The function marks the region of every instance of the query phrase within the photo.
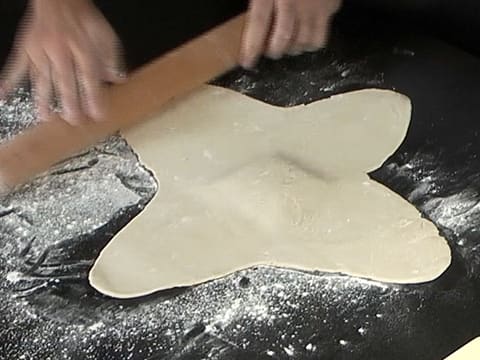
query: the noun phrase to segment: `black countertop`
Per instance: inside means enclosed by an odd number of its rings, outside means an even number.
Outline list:
[[[86,275],[97,254],[115,232],[143,207],[156,191],[156,185],[148,171],[138,166],[137,159],[122,139],[115,137],[52,170],[51,174],[34,182],[0,203],[0,359],[399,359],[439,360],[480,334],[480,237],[477,230],[480,224],[480,163],[478,155],[480,61],[464,51],[415,31],[406,31],[398,23],[361,18],[354,21],[341,18],[338,22],[329,51],[275,62],[263,61],[255,72],[234,71],[215,82],[273,104],[288,106],[309,102],[349,90],[371,87],[394,89],[409,96],[413,104],[412,124],[403,146],[372,177],[403,196],[436,224],[452,248],[452,265],[439,279],[427,284],[398,286],[379,283],[337,274],[306,273],[270,268],[249,269],[197,287],[161,292],[145,298],[123,301],[103,297],[88,286]],[[33,122],[28,95],[20,92],[12,102],[0,108],[1,138]]]

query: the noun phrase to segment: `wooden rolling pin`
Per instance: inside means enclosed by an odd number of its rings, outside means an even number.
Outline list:
[[[108,109],[104,121],[100,122],[84,121],[85,125],[74,127],[57,118],[28,129],[11,140],[0,145],[0,193],[5,194],[17,186],[23,184],[37,175],[47,170],[53,165],[96,143],[121,129],[127,128],[159,112],[163,106],[173,98],[183,95],[214,78],[237,66],[245,17],[246,16],[242,14],[172,51],[136,71],[129,76],[129,81],[124,84],[113,86],[107,92]]]

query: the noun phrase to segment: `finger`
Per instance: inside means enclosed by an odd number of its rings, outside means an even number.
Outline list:
[[[52,66],[52,73],[53,81],[57,97],[61,104],[61,115],[63,119],[72,125],[78,125],[82,122],[83,116],[80,104],[79,94],[75,68],[72,55],[70,52],[62,52],[51,58]]]
[[[329,36],[329,32],[331,20],[331,17],[325,16],[319,16],[315,24],[314,29],[312,32],[312,37],[310,41],[310,48],[307,48],[307,51],[316,51],[326,46]]]
[[[45,55],[43,58],[37,59],[37,63],[30,66],[30,75],[33,86],[33,90],[38,116],[41,121],[46,121],[50,116],[50,102],[52,98],[53,88],[49,62],[47,57]],[[42,61],[38,60],[42,59]]]
[[[38,80],[37,89],[37,106],[38,116],[40,121],[47,121],[51,118],[52,112],[50,107],[50,103],[53,93],[53,86],[50,78],[46,78],[41,75]]]
[[[298,0],[284,0],[276,2],[275,17],[273,29],[270,42],[267,51],[268,56],[274,59],[278,59],[286,52],[292,41],[294,35],[295,25],[294,3],[292,2]]]
[[[289,52],[297,55],[303,53],[307,49],[311,47],[311,41],[313,34],[313,21],[310,16],[306,18],[299,18],[298,22],[299,24],[298,30],[295,39],[292,43],[291,48]]]
[[[101,78],[101,70],[102,64],[92,51],[80,52],[76,51],[74,54],[78,77],[80,94],[81,94],[81,105],[85,112],[94,120],[101,120],[104,116],[104,111],[105,103],[103,96]]]
[[[96,54],[100,54],[99,58],[103,66],[101,75],[102,80],[113,83],[121,83],[126,81],[126,68],[124,60],[124,53],[122,43],[116,34],[106,21],[102,21],[101,23],[104,27],[104,31],[101,31],[101,36],[92,35],[87,32],[90,41],[94,46],[96,50]]]
[[[298,19],[295,21],[295,25],[292,38],[289,44],[287,50],[286,48],[286,53],[291,56],[296,56],[301,54],[302,52],[298,50],[296,50],[296,41],[298,36],[300,25]]]
[[[90,118],[96,121],[99,121],[103,119],[105,115],[105,103],[102,90],[102,85],[98,77],[91,74],[87,72],[81,72],[79,75],[79,79],[82,96],[82,107],[87,114],[88,114]]]
[[[247,17],[246,29],[244,34],[240,62],[243,67],[250,68],[254,66],[264,49],[271,25],[273,16],[274,4],[273,0],[251,0],[250,7]]]
[[[23,79],[24,80],[28,76],[29,66],[29,59],[26,53],[22,51],[15,50],[10,56],[0,75],[0,99],[5,97],[17,87]]]

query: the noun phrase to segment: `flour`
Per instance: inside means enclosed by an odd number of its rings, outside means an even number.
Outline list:
[[[479,195],[474,189],[467,189],[462,192],[441,198],[434,198],[426,202],[423,207],[432,219],[438,224],[444,227],[452,230],[459,234],[464,232],[472,226],[474,218],[478,219],[480,216]]]
[[[37,122],[33,104],[30,100],[30,95],[28,91],[22,88],[21,88],[16,91],[16,93],[11,95],[11,99],[8,101],[4,100],[0,100],[0,143],[12,138],[14,136]]]
[[[396,330],[412,328],[411,318],[398,314],[417,314],[424,293],[410,292],[403,288],[335,274],[312,274],[265,267],[247,270],[196,287],[157,294],[132,302],[124,302],[102,297],[87,286],[86,275],[95,257],[114,232],[145,205],[157,189],[157,185],[122,139],[116,136],[53,169],[49,175],[36,180],[0,202],[0,359],[18,359],[31,360],[46,359],[87,360],[168,359],[180,360],[192,358],[231,359],[257,354],[277,359],[322,358],[324,349],[329,349],[340,357],[349,358],[351,349],[363,345],[368,337],[397,336]],[[453,214],[467,226],[468,218],[475,219],[478,207],[470,200],[471,209],[464,213],[454,204],[460,200],[459,191],[452,194],[432,194],[442,173],[424,169],[430,159],[420,156],[408,162],[409,166],[392,168],[392,174],[415,181],[431,175],[428,185],[414,197],[416,205],[428,214],[438,210],[438,221],[454,229],[459,227],[448,218]],[[8,103],[0,102],[0,138],[4,141],[34,123],[33,107],[27,92],[22,91]],[[299,101],[305,92],[313,97],[318,89],[340,83],[334,79],[323,79],[319,70],[283,79],[279,85],[298,89],[293,100]],[[363,74],[361,66],[336,64],[338,71],[345,74],[346,84],[355,84]],[[254,80],[261,75],[254,73],[246,76],[241,85],[251,95],[261,88]],[[300,85],[297,80],[312,76],[308,86]],[[277,102],[282,102],[282,94],[271,91]],[[376,82],[372,85],[378,84],[381,76],[373,76]],[[293,358],[284,350],[293,351]]]
[[[373,72],[367,67],[367,58],[361,58],[349,61],[342,61],[332,54],[318,52],[305,55],[314,66],[300,69],[289,66],[290,58],[275,62],[265,61],[261,62],[255,70],[247,72],[239,70],[230,73],[213,83],[219,85],[226,85],[230,88],[239,92],[262,100],[273,105],[288,106],[293,106],[306,103],[310,103],[318,99],[319,94],[326,96],[363,84],[361,88],[376,87],[383,83],[383,74]]]
[[[451,176],[451,170],[447,171],[438,166],[439,161],[437,157],[431,154],[416,153],[409,161],[401,166],[393,163],[388,166],[390,171],[398,178],[402,178],[409,182],[415,184],[407,196],[409,201],[417,205],[421,211],[429,217],[436,225],[452,231],[457,235],[463,234],[467,231],[472,231],[480,218],[480,194],[475,187],[463,187],[453,192],[451,191],[447,194],[442,194],[438,185],[450,180]]]

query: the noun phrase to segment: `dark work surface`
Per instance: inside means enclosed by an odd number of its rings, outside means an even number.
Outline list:
[[[419,29],[423,32],[446,41],[455,46],[459,47],[480,56],[480,44],[477,39],[480,32],[480,2],[473,0],[459,0],[454,2],[449,0],[344,0],[352,17],[368,18],[373,22],[377,19],[394,18],[398,20],[395,25],[400,31],[408,31],[414,27]]]
[[[478,154],[480,60],[440,41],[409,34],[394,24],[347,24],[341,18],[329,51],[274,63],[265,61],[253,72],[236,71],[220,79],[218,83],[274,104],[288,106],[313,101],[344,91],[369,87],[394,89],[409,96],[413,104],[412,124],[404,144],[372,177],[400,194],[412,203],[436,224],[451,246],[453,261],[448,271],[432,283],[407,286],[387,285],[335,274],[312,274],[265,268],[252,269],[197,287],[170,291],[131,301],[111,300],[96,293],[87,285],[86,276],[94,258],[112,235],[148,201],[155,188],[147,172],[134,170],[136,160],[120,139],[71,161],[76,167],[66,164],[44,181],[39,181],[2,202],[0,212],[0,359],[285,359],[399,359],[439,360],[480,334],[480,256],[478,228],[480,221],[480,165]],[[73,237],[58,238],[38,231],[49,217],[25,218],[30,199],[36,204],[46,203],[48,191],[60,198],[50,206],[81,207],[81,196],[63,197],[78,188],[87,193],[104,183],[112,162],[131,164],[128,171],[117,171],[119,192],[127,196],[122,187],[141,197],[114,211],[105,225]],[[25,240],[14,225],[18,219],[26,219],[28,234]],[[102,175],[86,189],[83,177],[96,171]],[[95,203],[89,211],[100,217],[108,208]],[[6,117],[0,117],[4,126],[11,126]],[[48,189],[48,182],[59,185]],[[69,199],[70,203],[63,204],[61,198]]]
[[[186,41],[215,26],[246,9],[247,0],[160,1],[156,0],[127,1],[94,0],[94,1],[105,15],[119,36],[123,44],[129,68],[134,68],[180,45]],[[21,17],[25,10],[27,0],[0,0],[0,30],[2,42],[0,46],[0,59],[4,60],[14,38],[15,31]]]

